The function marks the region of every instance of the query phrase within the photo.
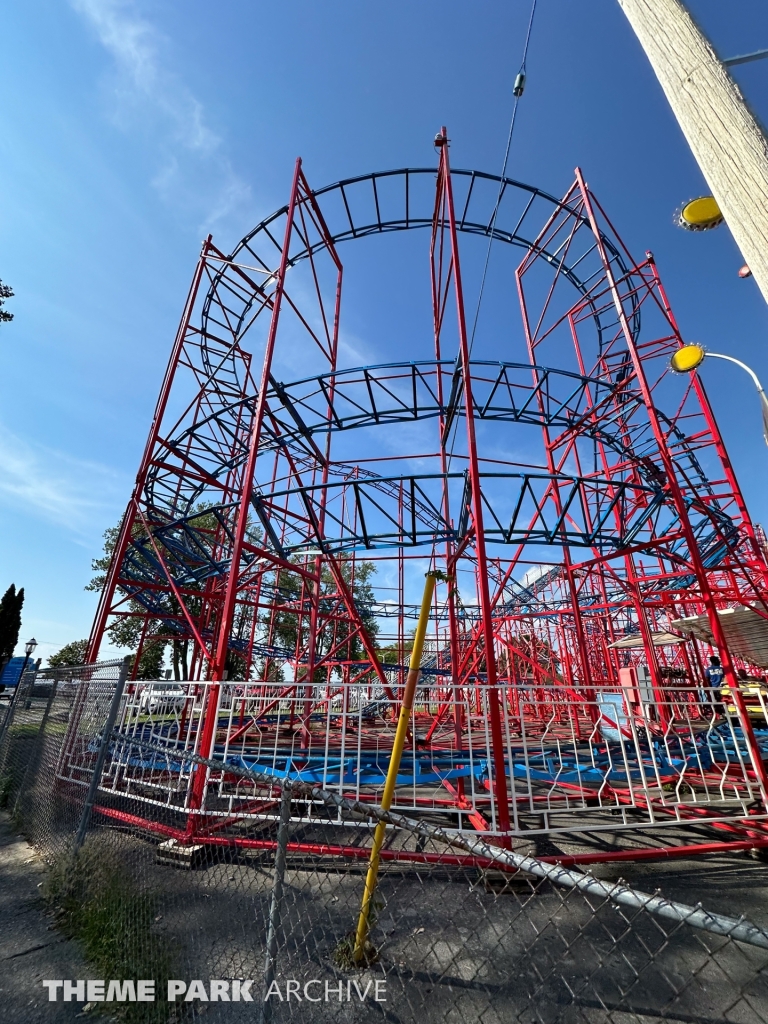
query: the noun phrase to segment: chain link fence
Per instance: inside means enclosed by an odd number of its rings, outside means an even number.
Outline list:
[[[0,801],[47,862],[46,899],[53,924],[79,939],[92,966],[90,987],[67,978],[52,993],[84,1003],[93,1015],[128,1021],[281,1021],[575,1024],[674,1022],[762,1024],[768,1019],[768,893],[763,862],[731,854],[680,862],[622,864],[623,882],[614,865],[598,865],[590,875],[558,864],[539,835],[508,850],[445,827],[445,814],[382,815],[375,804],[315,785],[205,758],[135,728],[125,733],[125,665],[111,662],[52,674],[17,692],[0,735]],[[383,817],[389,825],[373,900],[368,942],[355,962],[355,942],[374,824]],[[196,777],[205,785],[238,793],[237,812],[211,816],[203,799],[199,815],[182,812],[171,794],[200,792]],[[146,707],[145,721],[162,718],[163,708]],[[116,784],[123,773],[133,781],[122,789]],[[245,793],[260,812],[247,813]]]

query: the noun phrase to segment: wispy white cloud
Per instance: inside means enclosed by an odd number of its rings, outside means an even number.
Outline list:
[[[24,440],[0,424],[0,501],[55,523],[75,534],[83,535],[91,533],[95,525],[103,524],[105,511],[119,507],[127,493],[130,484],[124,476],[98,463],[75,458],[65,453]]]
[[[180,77],[163,64],[164,38],[156,26],[141,14],[133,0],[70,0],[71,7],[85,20],[114,61],[116,77],[112,94],[112,115],[123,129],[146,132],[149,125],[159,149],[159,166],[152,180],[153,185],[164,200],[196,216],[202,229],[212,228],[236,214],[240,220],[251,213],[252,199],[250,186],[233,168],[221,138],[207,123],[204,106]]]

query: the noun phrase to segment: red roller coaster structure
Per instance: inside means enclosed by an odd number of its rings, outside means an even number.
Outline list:
[[[376,800],[384,783],[423,571],[440,568],[410,743],[398,777],[397,809],[442,814],[450,826],[484,831],[504,842],[521,833],[646,829],[690,822],[763,835],[767,788],[764,689],[738,679],[768,665],[727,622],[748,616],[753,637],[768,629],[768,567],[701,381],[670,372],[669,357],[683,343],[651,253],[634,262],[580,173],[562,200],[507,178],[450,168],[446,129],[437,136],[439,167],[368,174],[313,191],[298,160],[287,205],[255,228],[229,255],[204,242],[93,627],[88,657],[94,662],[108,626],[129,616],[142,624],[142,642],[183,647],[186,670],[173,706],[154,709],[138,680],[129,687],[119,722],[127,746],[115,751],[104,787],[151,805],[171,808],[188,838],[248,843],[243,824],[274,814],[274,798],[225,772],[229,762],[312,782],[363,800]],[[418,229],[428,235],[433,339],[413,348],[411,360],[352,367],[339,363],[344,251],[350,242]],[[521,255],[503,290],[520,301],[516,328],[476,357],[467,323],[460,252],[472,236]],[[129,745],[132,735],[222,761],[222,772],[180,764],[172,775]],[[713,651],[721,657],[726,686],[720,695],[709,691],[703,669]],[[302,366],[300,379],[278,380],[286,365]],[[79,779],[74,753],[61,773]]]

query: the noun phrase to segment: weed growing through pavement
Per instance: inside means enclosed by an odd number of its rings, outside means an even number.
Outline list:
[[[115,854],[100,843],[89,841],[76,856],[66,857],[51,867],[44,890],[61,931],[80,942],[86,957],[96,970],[96,976],[106,979],[155,979],[155,1002],[115,1004],[115,1012],[128,1024],[164,1024],[174,1006],[165,1000],[166,980],[172,976],[172,956],[166,942],[153,931],[156,909],[156,896],[138,892],[130,876]]]

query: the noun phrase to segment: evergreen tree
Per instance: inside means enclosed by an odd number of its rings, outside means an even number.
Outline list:
[[[0,601],[0,664],[5,664],[12,656],[17,643],[21,626],[21,611],[24,600],[24,589],[22,588],[17,592],[14,584],[11,584]]]
[[[2,308],[6,299],[13,297],[14,293],[10,286],[6,285],[0,280],[0,322],[7,322],[13,320],[14,314],[13,314]]]

